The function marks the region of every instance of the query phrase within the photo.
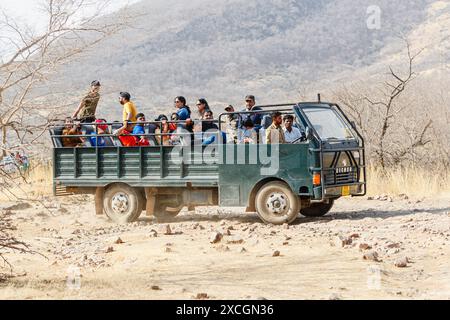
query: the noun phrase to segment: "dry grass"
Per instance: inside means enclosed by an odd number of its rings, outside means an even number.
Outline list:
[[[31,161],[30,168],[24,175],[23,178],[18,174],[9,179],[7,183],[9,187],[3,189],[0,193],[0,201],[15,201],[19,199],[34,198],[38,198],[42,196],[50,196],[53,194],[52,187],[52,177],[53,175],[51,162],[41,162]]]
[[[450,171],[442,169],[441,170],[437,169],[433,172],[416,167],[412,167],[392,169],[385,173],[371,166],[368,170],[368,191],[369,195],[379,195],[383,194],[394,195],[398,195],[405,194],[409,196],[422,197],[432,197],[446,194],[450,194]]]

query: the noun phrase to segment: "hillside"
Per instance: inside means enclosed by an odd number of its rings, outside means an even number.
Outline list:
[[[435,48],[439,40],[434,28],[443,27],[443,21],[436,23],[436,19],[442,19],[447,26],[450,8],[442,1],[424,0],[391,2],[386,0],[373,1],[361,0],[305,0],[273,1],[259,0],[230,0],[217,2],[212,0],[195,0],[187,2],[174,0],[143,1],[132,6],[133,11],[146,15],[137,17],[133,24],[133,28],[109,40],[94,50],[93,54],[67,67],[62,76],[63,82],[73,92],[83,91],[92,79],[100,79],[104,84],[105,96],[101,112],[105,115],[110,115],[111,107],[116,101],[116,91],[129,90],[144,111],[154,113],[172,108],[172,98],[179,94],[187,96],[191,105],[196,97],[205,96],[216,105],[228,103],[240,104],[245,93],[255,93],[262,102],[297,99],[300,89],[306,86],[313,92],[327,88],[335,83],[336,79],[348,81],[383,70],[387,63],[399,61],[402,48],[397,35],[412,35],[414,41],[431,47],[428,53],[433,59],[423,58],[428,62],[421,67],[433,70],[439,61]],[[381,12],[381,30],[368,30],[366,22],[368,18],[367,8],[372,5],[379,5]],[[450,37],[448,29],[442,28],[440,37]]]

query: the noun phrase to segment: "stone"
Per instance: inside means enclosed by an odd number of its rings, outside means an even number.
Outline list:
[[[365,254],[364,253],[363,259],[369,261],[377,262],[381,262],[381,261],[377,252],[375,251],[371,251]]]
[[[152,229],[150,232],[150,237],[156,238],[157,236],[158,238],[158,232],[156,230]]]
[[[219,232],[213,232],[210,236],[209,241],[211,242],[209,243],[215,244],[221,242],[221,241],[223,238],[223,234]]]
[[[336,239],[336,246],[340,247],[344,247],[352,244],[353,240],[349,237],[339,236]]]
[[[164,228],[164,235],[172,235],[173,233],[170,225],[166,225]]]
[[[195,299],[200,300],[204,300],[209,299],[209,297],[207,293],[199,293],[197,294]]]
[[[396,260],[394,264],[396,267],[401,268],[405,268],[407,267],[409,262],[410,262],[408,258],[407,257],[403,257],[401,258]]]
[[[162,289],[158,286],[156,285],[152,285],[154,286],[151,286],[151,290],[157,291],[161,291]]]
[[[365,243],[363,243],[359,245],[359,249],[362,251],[371,250],[372,248],[369,244]]]
[[[229,244],[242,244],[244,241],[242,237],[238,235],[235,235],[231,237],[227,242]]]
[[[272,257],[280,257],[281,255],[280,251],[276,250],[278,251],[274,251]]]
[[[114,248],[112,247],[108,247],[105,252],[106,253],[110,253],[114,252]]]
[[[113,243],[118,244],[123,244],[124,242],[120,237]]]

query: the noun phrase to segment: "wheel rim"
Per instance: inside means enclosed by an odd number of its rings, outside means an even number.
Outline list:
[[[124,193],[116,193],[112,198],[111,207],[114,212],[118,214],[124,214],[128,212],[129,208],[129,201],[128,196]]]
[[[267,198],[266,205],[268,212],[275,215],[285,215],[289,210],[289,201],[288,196],[283,193],[279,192],[275,192],[270,194]]]

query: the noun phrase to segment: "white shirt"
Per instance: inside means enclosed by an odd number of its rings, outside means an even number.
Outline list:
[[[286,143],[291,143],[297,140],[302,137],[301,133],[299,129],[295,127],[292,127],[290,132],[285,128],[283,128]]]

